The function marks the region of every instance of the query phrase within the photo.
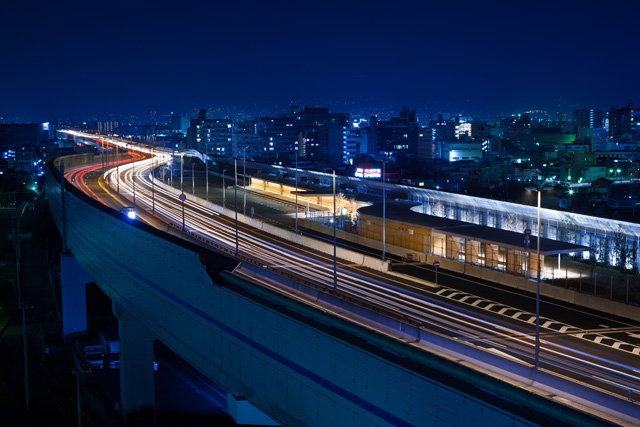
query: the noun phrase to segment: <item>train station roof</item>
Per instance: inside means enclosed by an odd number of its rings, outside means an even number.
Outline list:
[[[524,231],[518,232],[500,229],[421,213],[412,211],[410,207],[420,205],[412,202],[393,201],[386,203],[385,214],[387,219],[413,225],[428,228],[444,234],[508,248],[524,251]],[[550,255],[585,251],[590,248],[584,246],[541,237],[540,242],[540,255]],[[358,213],[382,218],[383,212],[383,203],[376,203],[370,206],[360,208]],[[529,239],[528,252],[537,252],[537,236],[532,234]]]

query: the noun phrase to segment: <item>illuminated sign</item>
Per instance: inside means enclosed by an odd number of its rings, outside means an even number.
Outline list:
[[[355,177],[364,178],[381,178],[381,169],[377,168],[357,168],[355,173]]]

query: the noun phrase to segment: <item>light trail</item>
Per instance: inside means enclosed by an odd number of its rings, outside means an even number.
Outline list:
[[[424,289],[406,290],[407,284],[392,276],[371,272],[365,275],[341,262],[337,271],[339,292],[381,308],[397,319],[404,319],[431,331],[493,352],[497,352],[530,365],[533,359],[533,330],[530,323],[507,318],[496,313],[475,309],[424,293]],[[266,268],[300,283],[313,283],[329,293],[333,287],[333,258],[299,246],[293,242],[280,240],[244,225],[236,230],[233,221],[187,199],[184,203],[185,226],[187,230],[212,242],[214,248],[231,256],[235,256],[235,240],[237,231],[239,244],[238,256],[252,261],[254,265]],[[545,356],[543,360],[544,368],[562,375],[567,375],[589,384],[597,383],[598,388],[626,397],[628,390],[638,390],[640,383],[636,371],[638,359],[615,353],[618,360],[613,360],[611,351],[600,351],[572,336],[575,332],[560,334],[544,334],[541,343]],[[176,195],[150,182],[150,169],[169,160],[171,156],[163,152],[159,159],[149,158],[119,167],[120,177],[116,176],[115,167],[105,172],[111,182],[120,179],[120,194],[130,199],[133,193],[134,167],[136,186],[136,205],[150,210],[153,203],[156,215],[173,224],[182,224],[182,205]],[[294,291],[285,284],[248,275],[254,279],[300,299],[306,297],[298,291]],[[363,320],[359,314],[346,312],[344,308],[338,308],[342,315]]]

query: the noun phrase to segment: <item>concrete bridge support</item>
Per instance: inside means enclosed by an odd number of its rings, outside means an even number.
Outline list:
[[[127,426],[127,420],[133,416],[141,421],[143,425],[154,425],[155,411],[155,391],[153,361],[153,344],[154,336],[135,318],[122,310],[114,303],[113,308],[114,315],[118,318],[120,347],[120,392],[121,408],[124,421]]]
[[[281,425],[259,409],[254,406],[246,397],[229,392],[228,393],[228,411],[237,424],[242,425],[267,426],[279,426]]]
[[[86,291],[86,284],[93,281],[70,253],[62,253],[60,258],[61,264],[61,289],[62,307],[63,335],[66,342],[76,337],[85,335],[87,330]]]

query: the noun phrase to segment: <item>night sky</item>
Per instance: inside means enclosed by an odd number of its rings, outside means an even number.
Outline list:
[[[0,76],[0,116],[45,120],[110,113],[143,114],[148,111],[189,113],[198,108],[230,107],[253,112],[279,112],[292,104],[329,106],[332,111],[351,112],[360,108],[375,111],[398,110],[404,105],[421,110],[478,115],[544,109],[555,112],[581,108],[606,108],[640,102],[637,76],[640,69],[638,49],[638,21],[640,0],[583,1],[405,1],[401,2],[297,1],[154,1],[99,2],[63,1],[3,1],[0,12],[1,59]]]

